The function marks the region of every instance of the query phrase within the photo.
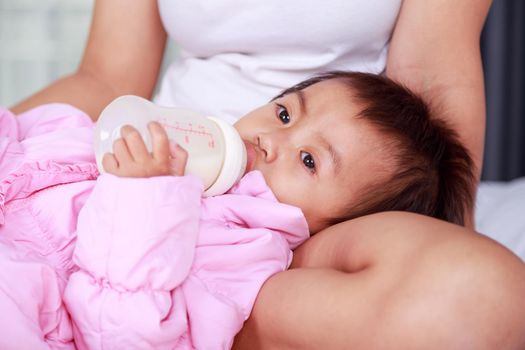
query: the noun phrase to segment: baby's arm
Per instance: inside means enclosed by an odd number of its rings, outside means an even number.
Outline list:
[[[167,138],[162,138],[162,128],[157,124],[152,124],[150,128],[154,142],[153,152],[149,154],[133,129],[126,127],[122,131],[123,139],[115,143],[114,154],[105,157],[107,174],[100,176],[86,204],[80,212],[77,228],[77,241],[73,259],[79,270],[71,275],[64,294],[64,300],[75,327],[75,341],[78,348],[172,348],[187,329],[184,307],[178,287],[186,278],[192,265],[199,226],[202,190],[202,182],[197,178],[190,176],[159,176],[173,174],[182,175],[185,162],[184,153],[180,148],[174,155],[177,161],[171,160]]]
[[[121,130],[122,137],[114,142],[113,149],[114,153],[108,153],[104,155],[102,162],[104,169],[111,174],[122,177],[148,177],[170,175],[183,176],[187,160],[187,152],[178,145],[173,145],[169,140],[166,132],[162,126],[157,122],[149,122],[148,127],[152,137],[152,153],[148,152],[140,133],[134,128],[128,125],[123,126]]]
[[[202,184],[199,179],[189,176],[180,177],[168,176],[149,178],[119,178],[109,174],[100,177],[90,197],[80,213],[77,228],[78,236],[73,258],[78,270],[70,276],[64,295],[64,301],[75,327],[75,341],[79,349],[92,348],[123,348],[127,349],[156,348],[160,349],[171,348],[185,330],[184,309],[178,304],[181,300],[177,288],[187,277],[193,261],[198,230],[201,206]]]

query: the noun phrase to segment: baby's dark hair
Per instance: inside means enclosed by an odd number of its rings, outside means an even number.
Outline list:
[[[362,190],[358,195],[358,203],[353,203],[341,216],[329,220],[329,225],[372,213],[387,211],[405,211],[417,213],[464,225],[465,214],[472,209],[474,198],[474,186],[473,163],[466,148],[460,142],[457,133],[443,120],[432,115],[430,106],[419,96],[405,87],[384,76],[368,73],[333,71],[313,77],[283,91],[276,99],[285,95],[299,91],[319,82],[335,79],[349,88],[350,97],[363,108],[357,116],[369,123],[387,139],[387,150],[392,152],[392,158],[395,170],[387,180]],[[392,162],[388,162],[388,166],[392,166]]]

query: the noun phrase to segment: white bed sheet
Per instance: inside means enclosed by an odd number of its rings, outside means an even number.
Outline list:
[[[521,178],[508,182],[482,182],[479,188],[476,203],[476,230],[490,237],[499,242],[511,250],[525,261],[525,178]]]

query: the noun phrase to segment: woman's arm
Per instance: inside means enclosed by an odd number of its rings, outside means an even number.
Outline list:
[[[78,70],[72,74],[55,82],[34,95],[16,105],[11,109],[17,114],[42,103],[57,102],[69,103],[84,111],[95,120],[104,106],[117,96],[124,94],[135,94],[149,98],[152,94],[157,80],[166,41],[166,34],[162,26],[156,1],[96,0],[88,41]]]
[[[525,347],[525,320],[522,315],[525,305],[522,295],[525,291],[525,265],[511,253],[494,242],[461,227],[427,217],[406,213],[381,213],[342,223],[319,233],[296,250],[293,268],[269,279],[261,290],[251,317],[236,339],[236,349],[517,349]]]
[[[483,154],[485,123],[485,107],[484,84],[479,42],[482,29],[492,0],[464,0],[460,1],[450,0],[404,0],[393,35],[389,52],[386,72],[388,76],[405,84],[428,99],[458,132],[460,137],[470,152],[476,166],[475,173],[478,179],[480,174]]]

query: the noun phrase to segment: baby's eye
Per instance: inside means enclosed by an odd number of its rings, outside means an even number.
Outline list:
[[[287,110],[284,106],[278,105],[277,113],[278,115],[279,120],[284,124],[288,124],[289,123],[291,118]]]
[[[315,172],[315,170],[316,168],[314,159],[312,155],[306,152],[302,151],[301,151],[300,155],[303,163],[308,169],[310,171]]]

